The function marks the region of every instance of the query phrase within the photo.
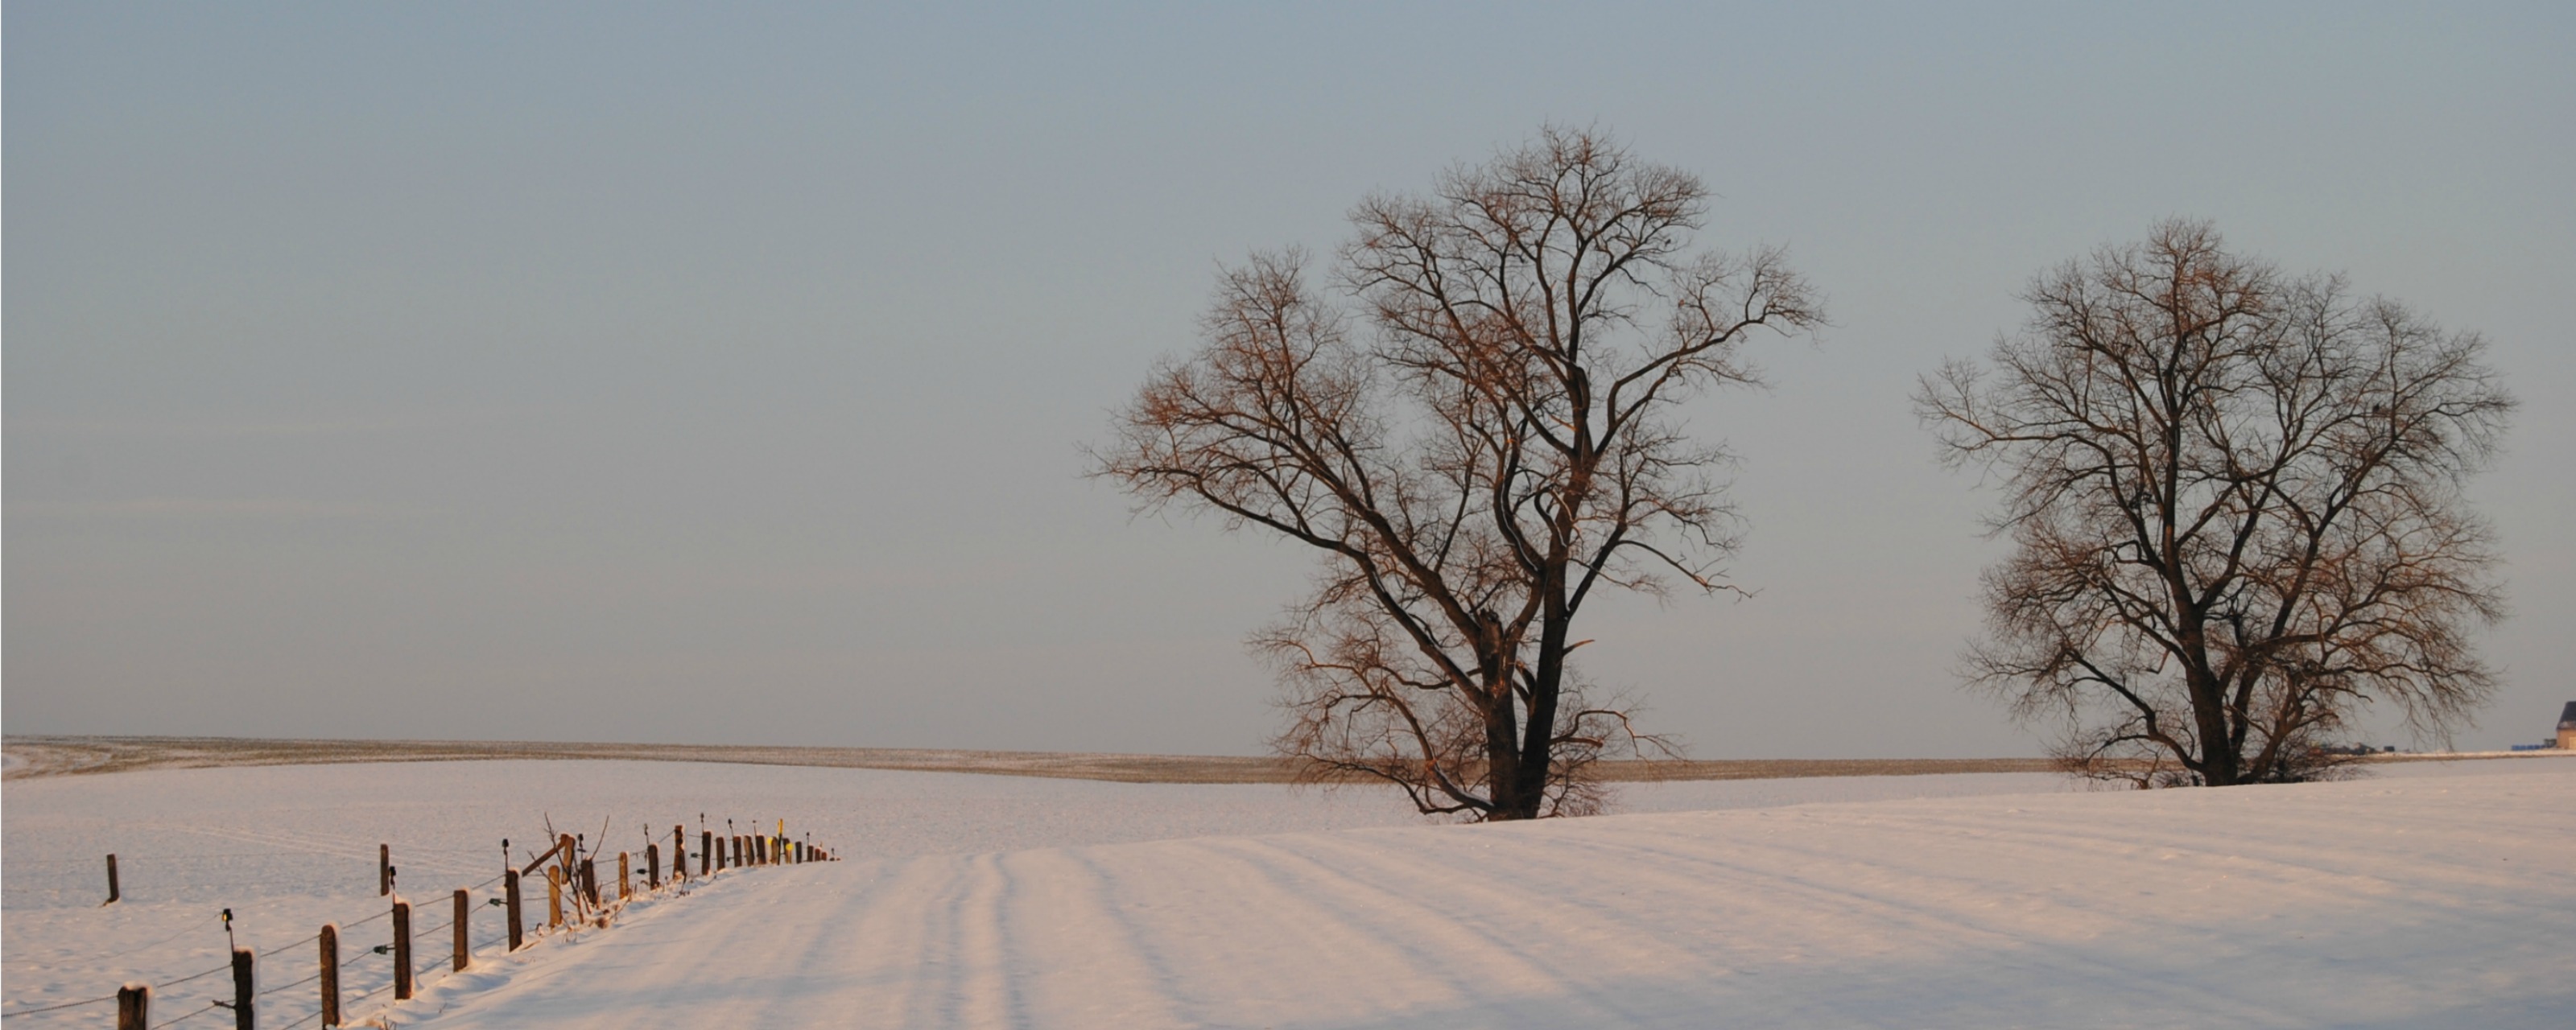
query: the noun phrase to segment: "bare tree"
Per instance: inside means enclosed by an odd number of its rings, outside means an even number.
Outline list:
[[[2501,616],[2489,531],[2460,493],[2464,479],[2488,463],[2513,402],[2479,358],[2485,344],[2476,334],[2447,332],[2392,300],[2353,297],[2339,277],[2290,278],[2269,264],[2228,253],[2207,223],[2164,222],[2141,244],[2108,248],[2039,276],[2024,295],[2033,312],[2025,330],[1994,345],[1990,369],[1955,361],[1921,382],[1916,405],[1953,466],[1975,464],[1999,477],[2006,497],[1990,526],[2015,546],[1984,578],[1988,633],[1965,657],[1969,679],[2008,701],[2017,717],[2061,721],[2060,755],[2074,770],[2147,786],[2292,781],[2332,774],[2331,747],[2365,705],[2392,704],[2418,734],[2445,735],[2493,692],[2467,632]]]
[[[1704,215],[1707,189],[1685,172],[1644,162],[1595,132],[1546,128],[1534,142],[1442,177],[1431,197],[1371,197],[1352,212],[1356,234],[1337,256],[1329,295],[1309,284],[1301,252],[1260,254],[1221,275],[1196,354],[1157,369],[1094,460],[1150,511],[1172,506],[1219,514],[1230,528],[1258,527],[1314,548],[1323,557],[1314,593],[1253,643],[1280,667],[1291,725],[1273,743],[1323,774],[1364,774],[1402,785],[1424,813],[1500,820],[1592,811],[1599,799],[1584,768],[1607,750],[1661,744],[1632,730],[1627,708],[1591,699],[1569,662],[1576,617],[1597,588],[1727,590],[1719,563],[1735,545],[1735,518],[1711,472],[1725,455],[1686,438],[1674,406],[1702,390],[1754,380],[1738,352],[1755,330],[1801,331],[1821,318],[1807,287],[1771,248],[1738,258],[1687,249]]]

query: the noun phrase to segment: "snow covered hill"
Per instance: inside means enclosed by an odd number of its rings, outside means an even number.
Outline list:
[[[2563,1026],[2576,1024],[2576,778],[2541,773],[2272,788],[1911,801],[1636,816],[1518,826],[1385,829],[1193,840],[835,864],[742,881],[415,1005],[423,1028],[1082,1027]]]
[[[1874,785],[1658,785],[1631,798],[1640,808],[1709,807],[1501,827],[1417,827],[1377,797],[1296,795],[1270,788],[1070,783],[835,770],[767,770],[726,788],[769,804],[848,804],[825,820],[858,860],[762,871],[643,908],[615,927],[480,964],[385,1012],[396,1027],[1307,1027],[2357,1026],[2566,1027],[2576,1019],[2576,760],[2535,760],[2411,768],[2355,783],[2201,791],[2078,793],[2015,777],[1874,786],[1895,799],[1834,801]],[[193,770],[84,778],[9,789],[8,1000],[78,994],[78,954],[129,939],[81,930],[109,917],[21,885],[20,855],[98,843],[85,819],[110,792],[156,787],[126,806],[183,806],[192,788],[239,790],[241,775],[292,776],[293,770]],[[302,818],[301,833],[386,817],[343,794],[356,767],[331,770],[343,808]],[[278,897],[255,910],[286,933],[322,908],[374,900]],[[620,806],[681,800],[640,770],[599,784]],[[885,809],[949,830],[868,836],[856,828]],[[444,774],[516,783],[571,767],[477,771],[469,762]],[[416,823],[436,799],[417,795],[394,807]]]

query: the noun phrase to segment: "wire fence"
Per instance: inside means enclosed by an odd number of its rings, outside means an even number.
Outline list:
[[[239,995],[234,982],[173,991],[234,970],[231,962],[175,978],[151,981],[146,993],[150,1007],[182,1014],[137,1025],[126,1021],[124,990],[77,1000],[0,1006],[0,1020],[45,1016],[50,1026],[113,1019],[120,1029],[155,1030],[248,1005],[255,1018],[278,1005],[292,1005],[301,1016],[280,1026],[299,1027],[338,1013],[328,1025],[363,1021],[481,961],[614,924],[632,902],[660,895],[681,896],[713,875],[762,866],[829,860],[833,856],[782,836],[717,835],[703,827],[694,841],[675,824],[673,835],[657,838],[646,830],[644,882],[637,885],[630,852],[608,853],[582,835],[552,833],[546,852],[503,853],[514,868],[456,890],[465,896],[468,922],[462,967],[453,949],[457,916],[435,904],[416,906],[394,888],[389,847],[379,849],[381,886],[387,897],[376,911],[258,955],[254,966],[293,968],[299,951],[313,964],[326,931],[343,953],[326,969],[317,962],[309,975]],[[512,875],[541,875],[547,896],[543,914],[531,920],[532,900],[485,895],[493,885],[507,883]],[[196,922],[152,943],[101,953],[73,964],[100,965],[150,951],[211,928]],[[398,904],[410,911],[385,944],[353,946],[347,931],[392,918]],[[472,932],[472,912],[501,905],[510,924],[485,938]],[[602,858],[618,864],[612,879],[604,880],[595,867]],[[368,960],[389,959],[398,952],[408,954],[408,969]],[[226,908],[224,928],[229,951],[231,911]],[[382,1000],[362,1016],[357,1007],[373,999]],[[693,856],[700,865],[694,874],[686,866]],[[451,854],[468,854],[464,849],[436,849]]]

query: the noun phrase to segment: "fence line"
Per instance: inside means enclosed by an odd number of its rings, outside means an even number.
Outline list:
[[[645,828],[645,873],[641,887],[634,885],[632,852],[618,852],[617,882],[613,897],[600,884],[595,862],[605,857],[605,839],[593,847],[586,835],[555,833],[553,845],[526,864],[449,893],[466,899],[466,912],[502,903],[497,897],[480,906],[470,904],[473,893],[518,875],[543,869],[570,906],[566,919],[528,930],[520,924],[524,906],[513,905],[504,913],[508,928],[488,940],[475,942],[470,927],[461,935],[466,952],[461,958],[432,947],[428,961],[418,961],[412,942],[458,925],[454,914],[428,926],[411,926],[409,913],[397,922],[396,939],[386,944],[354,949],[352,954],[300,980],[252,991],[249,978],[254,959],[247,948],[237,949],[239,967],[234,995],[216,998],[181,1015],[145,1026],[142,1016],[155,993],[235,969],[233,962],[158,984],[130,984],[127,989],[94,998],[0,1011],[0,1018],[16,1018],[115,1003],[119,1030],[159,1030],[219,1010],[240,1009],[241,1026],[253,1025],[261,999],[322,981],[327,988],[338,982],[335,973],[375,955],[395,955],[404,967],[368,990],[330,1002],[317,999],[317,1008],[285,1026],[298,1027],[337,1009],[340,1023],[351,1022],[351,1006],[392,989],[397,1003],[462,971],[483,953],[499,946],[504,955],[526,950],[551,937],[573,938],[585,929],[607,929],[635,902],[660,895],[679,897],[731,869],[832,860],[836,856],[780,834],[760,835],[730,833],[722,839],[702,828],[698,847],[699,870],[691,873],[685,823],[672,826],[669,876],[662,873],[660,839]],[[375,914],[344,924],[325,924],[334,934],[391,916],[397,906],[411,906],[397,889],[389,845],[379,845],[379,894],[388,900]],[[85,963],[122,958],[163,946],[203,928],[191,926],[157,942],[80,960]],[[281,957],[324,938],[318,933],[270,952]],[[362,1022],[390,1009],[389,1003],[357,1021]],[[443,960],[451,968],[429,980]],[[461,855],[466,849],[424,849]],[[504,862],[510,861],[508,842],[504,841]]]

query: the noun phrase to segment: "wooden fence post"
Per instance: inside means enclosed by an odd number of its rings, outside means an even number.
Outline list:
[[[232,1006],[236,1015],[235,1021],[237,1030],[254,1030],[255,999],[254,954],[251,948],[237,947],[232,951],[232,967],[234,994]]]
[[[390,862],[389,844],[380,844],[380,896],[390,896],[393,885],[393,868]]]
[[[703,877],[711,874],[710,863],[717,868],[721,868],[720,857],[717,853],[711,831],[701,831],[700,874]]]
[[[649,843],[647,850],[647,876],[648,890],[658,890],[660,886],[660,867],[658,843]]]
[[[631,893],[629,883],[629,853],[620,851],[618,858],[618,896],[621,902],[627,900]]]
[[[340,1007],[338,944],[338,927],[334,924],[325,924],[319,931],[319,969],[320,1025],[324,1027],[334,1027],[341,1024]]]
[[[516,870],[505,870],[504,878],[507,919],[507,951],[514,952],[523,946],[523,923],[520,873]]]
[[[685,844],[684,826],[675,823],[674,829],[673,870],[673,881],[685,880],[688,876],[687,864],[688,854]]]
[[[560,865],[547,868],[547,878],[549,890],[549,927],[561,927],[563,920],[562,895],[564,876]]]
[[[139,982],[129,982],[119,988],[117,995],[117,1030],[147,1030],[149,1018],[150,985]]]
[[[117,903],[121,897],[116,854],[110,852],[106,857],[106,869],[108,889],[108,896],[101,906]]]
[[[469,930],[471,910],[469,892],[463,888],[457,888],[453,895],[453,944],[452,971],[463,971],[470,963],[471,951]]]
[[[580,894],[588,908],[595,909],[600,906],[600,896],[593,859],[586,856],[581,859],[578,870]]]
[[[413,996],[413,966],[411,960],[411,906],[397,895],[392,906],[393,951],[394,971],[393,985],[396,1000],[407,1000]]]

